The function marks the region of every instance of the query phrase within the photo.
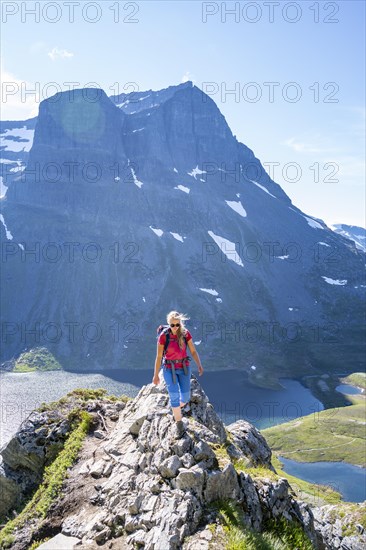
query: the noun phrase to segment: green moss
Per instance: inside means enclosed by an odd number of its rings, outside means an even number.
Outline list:
[[[72,423],[72,430],[69,435],[62,450],[51,464],[45,468],[42,482],[28,503],[14,520],[10,520],[5,526],[0,533],[0,548],[10,548],[15,539],[14,531],[22,527],[28,522],[33,519],[45,517],[51,504],[59,494],[64,480],[67,476],[67,471],[73,464],[77,457],[85,437],[89,429],[91,419],[91,415],[85,411],[72,410],[69,416]]]
[[[28,372],[41,371],[62,370],[62,366],[60,364],[55,358],[52,353],[49,352],[47,348],[43,347],[39,347],[28,351],[21,354],[16,361],[14,367],[13,372]]]

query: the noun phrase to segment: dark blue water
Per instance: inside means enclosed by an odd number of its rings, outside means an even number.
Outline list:
[[[60,371],[25,373],[0,373],[1,408],[0,437],[0,447],[9,440],[32,410],[39,407],[44,402],[56,401],[72,390],[78,388],[105,388],[109,394],[120,395],[125,394],[134,398],[142,386],[151,383],[153,375],[152,370],[131,371],[125,370],[113,370],[102,373],[76,373]],[[245,373],[234,371],[206,372],[200,378],[197,372],[194,373],[213,406],[225,424],[229,424],[241,418],[246,419],[260,429],[290,420],[324,408],[320,401],[314,398],[309,390],[294,380],[280,380],[285,389],[278,391],[257,388],[247,382]]]
[[[279,456],[280,461],[284,464],[283,470],[289,474],[312,483],[316,483],[329,486],[340,493],[345,501],[352,502],[363,502],[366,498],[366,471],[364,468],[350,464],[341,462],[316,462],[308,463],[296,461]]]
[[[256,387],[249,383],[244,375],[237,371],[218,372],[206,373],[199,379],[202,386],[223,422],[227,425],[241,418],[249,421],[259,429],[263,429],[272,426],[292,420],[301,416],[307,415],[324,409],[323,404],[311,394],[310,390],[304,387],[297,381],[289,379],[279,379],[284,388],[280,390],[271,390]]]
[[[362,390],[359,388],[351,385],[345,384],[341,384],[336,387],[336,391],[346,395],[348,394],[350,395],[354,394],[358,394],[362,393]]]

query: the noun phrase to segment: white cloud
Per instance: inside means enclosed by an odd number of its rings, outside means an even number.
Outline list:
[[[340,152],[342,149],[331,147],[326,148],[322,147],[318,147],[315,145],[310,143],[302,142],[293,137],[291,137],[283,142],[284,145],[286,145],[293,150],[297,152],[304,153],[329,153]],[[314,141],[318,139],[320,138],[315,138]]]
[[[47,55],[50,57],[52,61],[56,61],[55,60],[60,58],[62,59],[72,57],[74,56],[74,54],[67,51],[68,50],[62,49],[57,48],[59,47],[54,47]]]
[[[1,120],[23,120],[37,116],[39,107],[39,101],[37,101],[39,94],[35,93],[25,93],[26,91],[35,90],[35,84],[21,79],[13,73],[6,70],[3,58],[2,58],[0,63],[1,69],[2,94],[1,109]]]
[[[190,71],[186,71],[184,75],[182,77],[181,82],[183,83],[188,81],[192,81],[193,85],[196,82],[194,78],[194,75],[191,74]]]

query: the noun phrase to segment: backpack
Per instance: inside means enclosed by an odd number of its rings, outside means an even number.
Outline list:
[[[157,329],[157,339],[158,341],[160,334],[164,333],[166,337],[163,353],[163,360],[164,358],[169,344],[170,338],[170,327],[167,325],[160,325]],[[185,345],[187,350],[187,340],[185,336],[184,337]]]

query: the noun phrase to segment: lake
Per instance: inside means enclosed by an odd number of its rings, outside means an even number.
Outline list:
[[[350,395],[363,393],[361,388],[354,386],[346,384],[340,384],[334,389],[339,392],[346,395]]]
[[[306,462],[300,462],[279,456],[279,460],[283,463],[283,470],[289,474],[312,483],[316,483],[329,486],[340,493],[345,501],[352,502],[363,502],[366,498],[366,470],[359,466],[341,462],[314,462],[310,463]]]
[[[119,396],[125,394],[134,398],[142,386],[151,383],[153,374],[152,370],[129,371],[125,370],[112,370],[101,373],[78,373],[59,371],[24,373],[12,373],[4,372],[0,374],[1,419],[0,428],[0,447],[10,440],[26,417],[43,402],[56,401],[75,388],[87,388],[91,389],[104,388],[111,394]],[[271,390],[258,388],[248,383],[244,372],[233,370],[221,372],[205,372],[201,378],[194,372],[207,396],[226,426],[242,417],[261,429],[324,409],[322,403],[313,396],[310,391],[295,380],[281,379],[284,390]]]

